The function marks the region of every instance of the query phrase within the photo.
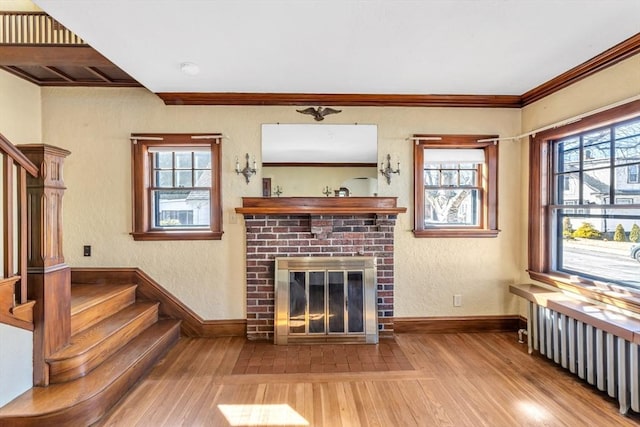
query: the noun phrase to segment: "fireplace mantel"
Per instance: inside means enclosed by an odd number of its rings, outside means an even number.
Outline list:
[[[397,197],[243,197],[243,206],[235,209],[236,213],[248,215],[281,215],[296,214],[329,215],[393,214],[405,213],[407,208],[397,206]]]

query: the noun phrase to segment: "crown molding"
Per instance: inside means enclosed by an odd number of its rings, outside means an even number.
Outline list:
[[[562,89],[587,77],[639,53],[640,53],[640,33],[637,34],[614,46],[602,53],[575,67],[541,85],[536,87],[525,93],[521,96],[522,102],[522,107],[528,105],[554,93]]]
[[[321,105],[399,107],[468,107],[501,108],[520,108],[521,104],[520,96],[514,95],[422,95],[400,94],[317,94],[295,93],[195,93],[173,93],[164,92],[156,94],[168,105],[228,105],[260,106]]]

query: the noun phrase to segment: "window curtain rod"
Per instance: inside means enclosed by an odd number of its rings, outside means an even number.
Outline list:
[[[477,142],[493,142],[517,140],[534,135],[540,132],[577,122],[586,117],[632,102],[640,99],[640,94],[634,96],[596,109],[550,124],[516,136],[508,137],[484,139],[478,140]],[[415,141],[417,145],[419,140],[439,140],[442,138],[436,137],[409,137],[405,139]]]
[[[418,145],[420,140],[421,141],[441,141],[443,137],[424,137],[412,136],[414,137],[409,137],[405,138],[405,140],[410,141],[415,141],[415,144]],[[511,137],[507,138],[498,138],[482,139],[475,141],[478,142],[494,142],[494,146],[498,141],[506,139],[512,139],[515,137]]]
[[[411,136],[413,137],[408,137],[404,139],[407,141],[415,141],[415,144],[418,145],[420,140],[421,141],[441,141],[443,137],[423,137]]]
[[[640,99],[640,94],[639,94],[632,97],[598,108],[572,117],[546,126],[538,128],[526,133],[512,137],[506,138],[500,138],[503,139],[519,139],[531,136],[543,131],[574,123],[579,121],[586,117],[632,102]]]
[[[206,135],[191,135],[191,139],[196,140],[219,139],[217,140],[224,139],[231,139],[227,135],[221,134],[210,134]],[[139,141],[149,140],[152,141],[163,141],[164,139],[163,137],[141,136],[134,137],[129,138],[134,145]],[[218,144],[221,142],[217,141],[216,143]]]
[[[193,135],[192,134],[191,139],[231,139],[227,136],[222,134],[211,134],[209,135]]]

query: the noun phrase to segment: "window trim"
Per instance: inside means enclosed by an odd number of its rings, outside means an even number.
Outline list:
[[[222,236],[222,211],[220,178],[221,174],[221,136],[217,134],[173,134],[143,133],[145,134],[131,134],[132,146],[132,230],[131,235],[135,241],[196,240],[220,240]],[[153,147],[180,147],[209,147],[211,151],[211,174],[210,223],[209,227],[194,229],[152,229],[150,188],[151,178],[151,169],[149,149]]]
[[[581,294],[596,300],[640,312],[640,292],[621,285],[597,283],[589,279],[550,270],[549,254],[553,251],[550,226],[549,212],[553,202],[551,196],[553,164],[552,163],[553,141],[571,135],[611,125],[640,116],[640,99],[584,118],[579,121],[541,132],[529,138],[529,194],[528,271],[530,278],[562,289]]]
[[[422,134],[413,136],[414,144],[414,236],[420,238],[433,237],[437,238],[456,237],[497,237],[499,232],[498,225],[498,146],[496,141],[499,136],[493,135],[431,135]],[[425,228],[424,223],[424,148],[461,149],[483,149],[485,153],[486,177],[481,177],[483,191],[486,196],[482,200],[482,211],[480,217],[480,227],[451,227]]]

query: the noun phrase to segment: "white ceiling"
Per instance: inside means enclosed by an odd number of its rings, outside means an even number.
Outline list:
[[[87,41],[92,46],[153,92],[238,92],[283,93],[520,95],[597,55],[640,31],[640,0],[322,0],[33,0],[44,10]],[[191,77],[179,71],[182,62],[193,62],[199,66],[200,73]]]

